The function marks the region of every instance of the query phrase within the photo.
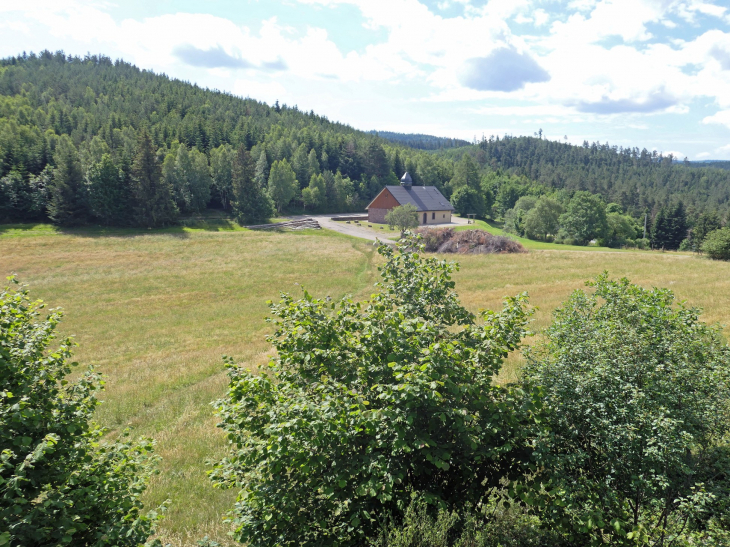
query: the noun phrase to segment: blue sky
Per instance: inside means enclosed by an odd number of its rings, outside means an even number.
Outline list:
[[[225,90],[272,104],[275,100],[316,112],[358,128],[426,133],[470,139],[491,134],[531,135],[541,127],[548,138],[580,143],[584,140],[655,149],[691,159],[730,159],[730,0],[236,0],[127,0],[123,2],[68,0],[31,0],[0,3],[0,56],[32,51],[64,49],[69,54],[101,53],[204,86]]]

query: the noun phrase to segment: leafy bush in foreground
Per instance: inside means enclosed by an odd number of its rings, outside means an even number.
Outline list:
[[[101,384],[97,375],[90,371],[78,381],[71,382],[66,379],[75,363],[70,363],[72,341],[64,339],[56,350],[48,351],[61,314],[54,310],[44,319],[39,318],[42,303],[30,301],[26,290],[11,290],[7,288],[0,293],[0,545],[22,546],[55,545],[92,546],[138,546],[152,535],[158,517],[155,513],[143,514],[140,498],[153,471],[152,442],[147,440],[136,443],[125,441],[112,444],[100,442],[104,431],[90,421],[97,402],[95,395]]]
[[[706,237],[701,247],[702,251],[707,254],[710,258],[718,260],[730,260],[730,227],[726,227],[710,232]]]
[[[502,479],[521,476],[531,454],[523,439],[530,434],[535,398],[515,389],[497,386],[492,381],[507,354],[519,346],[526,327],[525,295],[508,299],[502,312],[482,312],[482,324],[458,302],[451,276],[457,265],[418,255],[416,242],[409,238],[394,249],[382,244],[377,251],[386,259],[378,292],[366,303],[355,303],[346,298],[337,303],[313,298],[306,291],[301,301],[284,294],[281,303],[271,306],[277,331],[270,338],[279,355],[258,375],[229,363],[230,385],[228,396],[215,404],[232,446],[229,456],[218,464],[211,475],[217,485],[241,489],[232,514],[236,539],[251,546],[292,545],[351,545],[377,535],[381,516],[391,514],[398,522],[415,491],[430,505],[454,509],[477,503]]]
[[[642,289],[626,280],[608,281],[606,273],[593,282],[594,295],[577,290],[563,307],[557,310],[541,350],[533,354],[526,371],[526,381],[544,387],[546,433],[537,440],[537,453],[542,455],[542,471],[537,481],[544,489],[534,502],[544,523],[567,534],[580,545],[649,545],[718,544],[720,536],[728,534],[728,435],[730,427],[730,349],[721,341],[719,329],[700,323],[697,310],[673,305],[674,295],[666,289]]]
[[[529,515],[521,508],[515,506],[507,508],[496,499],[491,499],[478,511],[467,509],[461,512],[440,509],[434,517],[422,499],[417,498],[408,506],[402,524],[390,523],[384,527],[379,536],[369,544],[373,547],[546,547],[574,547],[557,533],[541,528],[538,518]]]

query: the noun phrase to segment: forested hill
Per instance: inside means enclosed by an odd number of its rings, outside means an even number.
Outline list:
[[[241,221],[267,217],[266,196],[256,205],[245,203],[247,188],[269,194],[278,209],[297,206],[320,211],[359,209],[386,184],[395,184],[406,169],[413,175],[415,183],[443,186],[453,177],[453,163],[327,119],[286,105],[270,105],[193,85],[102,56],[73,57],[47,51],[0,60],[0,222],[50,219],[58,223],[102,222],[112,224],[138,224],[131,211],[144,206],[145,199],[133,170],[135,161],[150,151],[164,172],[159,199],[166,202],[169,188],[175,205],[159,204],[167,213],[156,218],[154,225],[170,223],[180,214],[193,214],[208,206],[233,210],[238,202],[250,212],[264,206],[258,215],[237,215]],[[63,210],[71,213],[62,220],[56,202],[63,202]],[[238,170],[233,169],[234,156],[240,152]],[[254,173],[258,186],[248,185]],[[148,151],[140,150],[142,139]],[[238,172],[237,184],[231,176]]]
[[[693,167],[705,168],[708,167],[721,169],[730,170],[730,161],[718,160],[710,160],[708,161],[693,161],[689,162],[690,166]]]
[[[656,212],[661,206],[680,199],[689,207],[698,211],[709,209],[727,210],[730,203],[730,172],[709,166],[690,166],[688,162],[677,162],[675,158],[644,149],[619,147],[606,144],[584,142],[581,146],[531,137],[486,138],[472,147],[442,152],[447,157],[457,158],[467,149],[473,154],[479,164],[529,178],[551,187],[572,190],[583,190],[602,195],[606,201],[618,203],[627,211],[637,216],[645,211]]]
[[[385,131],[371,131],[370,133],[386,139],[392,142],[401,143],[413,148],[425,150],[435,150],[456,148],[470,145],[470,142],[460,139],[441,137],[423,134],[408,134]]]
[[[38,174],[50,159],[48,136],[50,130],[57,135],[68,134],[77,147],[97,135],[108,143],[113,153],[125,148],[130,153],[136,142],[136,132],[143,127],[149,131],[155,144],[168,147],[176,140],[206,153],[224,143],[252,147],[267,140],[285,149],[273,153],[288,157],[294,152],[286,147],[305,145],[326,151],[330,169],[340,169],[358,179],[363,171],[362,157],[351,161],[341,156],[354,155],[351,141],[374,140],[365,133],[316,115],[285,106],[269,107],[264,103],[202,88],[101,56],[81,58],[43,52],[38,56],[0,60],[0,173],[4,174],[14,168]]]
[[[716,210],[724,217],[730,205],[730,171],[710,167],[686,166],[654,152],[585,143],[583,147],[531,137],[489,138],[475,145],[453,139],[385,132],[368,133],[286,105],[268,105],[177,80],[102,56],[73,57],[48,51],[0,60],[0,222],[51,220],[59,224],[162,225],[175,222],[179,215],[194,215],[211,206],[228,210],[242,223],[255,223],[270,216],[273,210],[341,211],[360,210],[387,184],[395,184],[406,169],[417,184],[434,185],[463,209],[474,209],[473,198],[483,205],[476,209],[500,217],[523,195],[548,195],[560,190],[559,200],[566,205],[578,189],[600,194],[606,204],[613,202],[639,220],[647,209],[653,216],[662,208],[684,200],[691,223],[701,211]]]

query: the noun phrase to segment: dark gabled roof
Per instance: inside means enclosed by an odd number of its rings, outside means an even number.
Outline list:
[[[402,186],[386,186],[395,199],[402,205],[409,203],[415,206],[419,212],[426,211],[439,211],[454,210],[454,208],[435,186],[412,186],[407,188]]]

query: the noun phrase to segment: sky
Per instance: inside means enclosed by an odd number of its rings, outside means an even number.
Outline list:
[[[532,135],[542,128],[544,137],[580,144],[585,140],[650,149],[692,160],[730,159],[730,0],[161,0],[88,1],[78,0],[0,0],[0,57],[47,49],[74,55],[101,54],[207,87],[273,104],[276,100],[364,130],[383,130],[472,139],[493,135]]]

